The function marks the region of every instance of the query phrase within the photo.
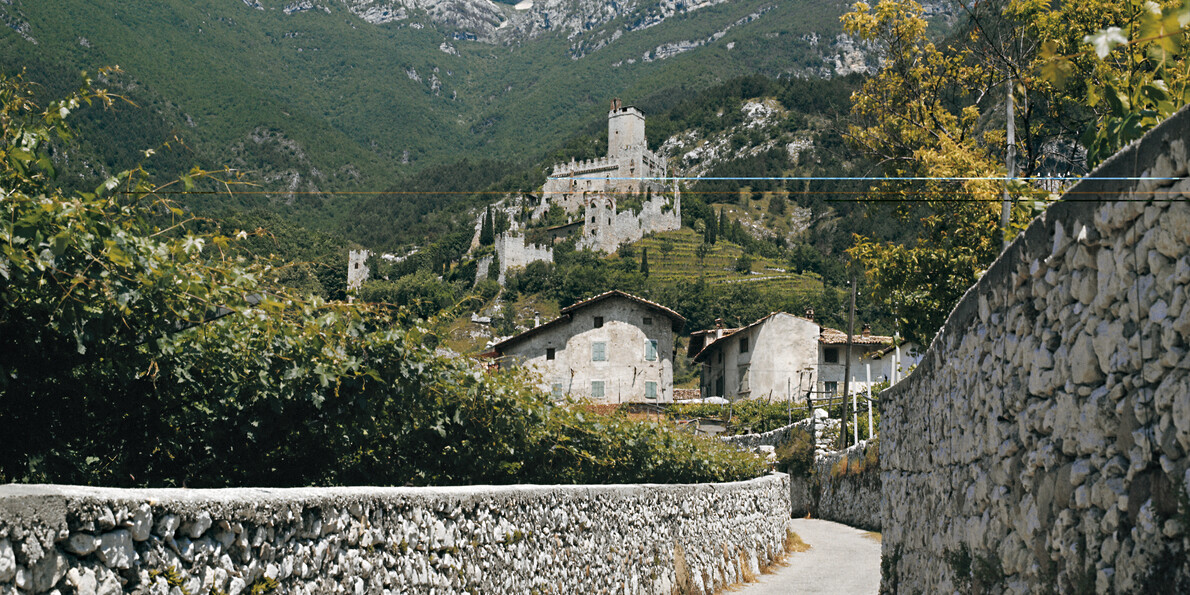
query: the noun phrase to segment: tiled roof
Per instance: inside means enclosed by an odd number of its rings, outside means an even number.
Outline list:
[[[617,290],[612,290],[574,304],[562,309],[559,317],[507,339],[497,344],[492,346],[492,352],[501,353],[509,346],[529,338],[547,329],[569,321],[574,312],[604,300],[617,297],[627,299],[641,304],[663,313],[670,318],[674,332],[679,332],[686,321],[684,317],[672,310],[654,302]]]
[[[564,308],[560,312],[563,314],[567,314],[610,298],[617,297],[628,299],[639,303],[660,311],[668,316],[676,323],[681,323],[677,327],[685,324],[686,319],[675,311],[659,304],[618,290],[612,290]]]
[[[831,345],[847,345],[847,332],[822,326],[819,339],[821,343]],[[893,337],[889,336],[871,335],[865,336],[861,334],[857,334],[852,336],[852,343],[856,345],[886,345],[892,343]]]

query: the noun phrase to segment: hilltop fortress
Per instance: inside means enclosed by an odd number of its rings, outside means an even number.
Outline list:
[[[608,151],[606,157],[557,165],[543,186],[540,199],[530,215],[530,224],[545,217],[554,205],[566,210],[570,222],[547,229],[550,245],[527,244],[525,229],[515,220],[521,203],[508,202],[499,207],[509,216],[513,226],[495,239],[496,261],[499,267],[498,279],[503,284],[507,269],[526,266],[533,261],[553,261],[552,245],[581,230],[576,248],[612,253],[622,244],[640,240],[645,234],[679,229],[681,225],[680,191],[676,180],[668,176],[666,159],[648,150],[644,114],[632,106],[623,106],[619,99],[613,99],[608,116]],[[487,256],[479,262],[477,279],[483,279],[493,259]],[[473,247],[478,247],[483,217],[482,212],[477,220]]]
[[[576,247],[613,253],[621,244],[638,240],[648,233],[680,229],[680,193],[676,181],[667,178],[667,159],[648,150],[644,114],[632,106],[623,106],[619,99],[613,99],[608,116],[608,152],[605,158],[556,165],[542,189],[541,203],[534,215],[541,216],[553,205],[559,205],[572,215],[583,214],[582,236]]]
[[[498,280],[503,285],[507,269],[526,266],[535,261],[553,262],[553,245],[581,231],[575,248],[613,253],[623,244],[640,240],[645,234],[681,229],[681,199],[676,177],[671,177],[666,159],[648,150],[644,114],[633,106],[623,106],[619,99],[612,99],[608,118],[608,149],[606,157],[555,165],[526,221],[523,217],[526,201],[524,197],[502,200],[488,207],[508,217],[509,228],[495,237],[495,258],[487,255],[478,261],[476,281],[486,278],[493,263],[499,265]],[[565,210],[569,222],[545,229],[545,244],[528,243],[526,233],[534,226],[539,234],[543,220],[555,205]],[[368,277],[366,252],[352,253],[349,265],[349,289],[357,289]],[[481,231],[487,210],[477,214],[471,250],[479,249]]]

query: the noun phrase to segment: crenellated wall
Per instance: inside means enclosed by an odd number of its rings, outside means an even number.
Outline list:
[[[322,488],[198,490],[128,490],[63,486],[0,486],[0,593],[50,592],[109,595],[124,592],[240,595],[274,586],[277,593],[712,593],[757,571],[783,552],[789,518],[788,476],[777,474],[749,481],[719,484],[587,486],[480,486],[429,488]]]
[[[1190,181],[1187,177],[1190,112],[1183,110],[1083,179],[1027,228],[958,304],[914,373],[881,396],[881,468],[885,494],[883,516],[884,591],[889,592],[1090,592],[1153,593],[1190,592],[1190,299]]]

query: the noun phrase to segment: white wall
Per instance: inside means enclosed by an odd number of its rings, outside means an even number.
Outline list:
[[[646,402],[646,382],[657,382],[657,400],[648,402],[673,402],[673,336],[670,319],[658,311],[628,299],[610,298],[575,312],[569,322],[545,330],[507,348],[505,361],[510,364],[527,366],[540,375],[542,390],[553,390],[554,384],[562,384],[564,394],[605,403]],[[592,345],[595,341],[605,343],[606,361],[592,361]],[[657,358],[654,362],[645,359],[646,339],[657,340]],[[592,381],[604,382],[604,399],[592,397]],[[594,316],[603,316],[603,328],[593,328]],[[555,360],[546,360],[547,348],[555,348]],[[651,325],[642,324],[645,317],[651,318]]]

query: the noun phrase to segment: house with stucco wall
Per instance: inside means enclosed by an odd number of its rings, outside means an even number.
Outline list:
[[[693,361],[701,365],[700,389],[703,397],[721,396],[731,399],[751,399],[784,400],[805,391],[818,358],[818,345],[819,325],[811,320],[777,311],[745,327],[733,329],[716,329],[691,335],[690,347],[701,346]]]
[[[686,321],[677,312],[648,300],[619,291],[610,291],[562,309],[559,317],[494,345],[492,354],[501,368],[522,367],[530,369],[540,377],[542,389],[549,390],[557,399],[569,396],[599,403],[649,402],[662,403],[673,401],[673,364],[674,334],[681,331]]]
[[[700,393],[703,398],[715,397],[770,400],[803,399],[810,391],[822,397],[842,391],[847,353],[847,333],[823,326],[809,319],[777,311],[742,328],[718,328],[691,333],[688,355],[701,366]],[[867,387],[865,365],[871,365],[873,385],[892,378],[894,366],[898,366],[893,337],[875,335],[865,326],[864,332],[853,336],[851,343],[853,390],[861,391]],[[916,345],[902,344],[899,365],[903,373],[921,358]]]

